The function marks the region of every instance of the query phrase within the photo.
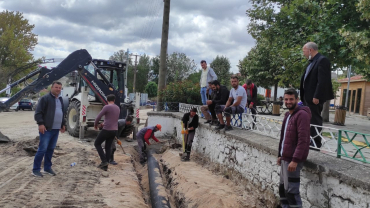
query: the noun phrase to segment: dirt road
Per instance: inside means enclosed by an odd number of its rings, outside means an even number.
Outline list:
[[[5,144],[0,144],[0,196],[2,197],[0,201],[0,207],[148,207],[147,203],[144,199],[143,193],[135,170],[131,161],[130,157],[123,154],[118,148],[115,159],[120,164],[116,166],[109,166],[108,177],[102,176],[103,171],[96,167],[100,162],[92,143],[81,142],[65,133],[60,135],[53,160],[53,168],[58,176],[52,176],[44,174],[44,178],[36,178],[31,175],[33,160],[23,148],[38,143],[34,138],[38,135],[37,126],[33,119],[33,111],[21,111],[17,112],[2,112],[0,115],[0,131],[5,135],[9,137],[13,142]],[[95,137],[97,133],[93,131],[89,131],[89,137]],[[78,164],[72,167],[69,165],[74,162]]]

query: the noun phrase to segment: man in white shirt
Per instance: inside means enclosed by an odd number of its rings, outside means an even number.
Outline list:
[[[209,83],[213,81],[213,80],[217,80],[217,76],[212,68],[208,67],[207,68],[207,64],[205,60],[203,60],[199,63],[201,63],[202,71],[200,80],[200,84],[201,90],[200,92],[203,105],[206,105],[207,97],[206,93],[207,93],[208,82]]]
[[[238,114],[243,113],[247,103],[247,94],[245,90],[242,86],[239,85],[239,80],[237,76],[232,76],[231,78],[231,82],[232,88],[230,92],[229,98],[226,104],[226,105],[217,106],[215,110],[220,123],[220,125],[214,129],[219,130],[226,128],[225,129],[225,131],[233,130],[233,129],[230,124],[231,118],[231,114]],[[224,120],[223,122],[222,112],[224,112],[226,119],[227,124],[225,125]]]

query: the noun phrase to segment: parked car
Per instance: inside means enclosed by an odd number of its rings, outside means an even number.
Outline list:
[[[36,109],[36,102],[30,99],[23,99],[19,101],[18,106],[19,104],[18,108],[19,110],[23,110],[27,109],[34,110]]]
[[[13,110],[18,111],[18,102],[13,105],[8,109],[5,111]],[[10,98],[6,97],[1,97],[0,100],[0,102],[4,102],[8,100]]]

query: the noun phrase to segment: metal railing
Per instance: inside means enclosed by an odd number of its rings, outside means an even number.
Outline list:
[[[311,148],[330,155],[336,156],[339,158],[343,156],[352,159],[366,163],[370,163],[370,144],[369,142],[370,134],[366,134],[334,128],[323,126],[311,125],[311,128],[314,128],[316,132],[316,136],[310,138],[311,140]],[[232,115],[231,125],[235,127],[256,132],[257,133],[269,136],[275,139],[280,139],[281,129],[283,120],[281,117],[262,115],[252,115],[249,109],[245,109],[245,113]],[[179,106],[179,111],[184,113],[189,111],[193,108],[197,108],[199,115],[201,115],[200,106],[180,103]],[[318,147],[315,141],[320,136],[322,146]]]
[[[365,134],[352,131],[344,130],[338,130],[337,156],[338,158],[345,157],[366,163],[370,163],[369,159],[370,153],[370,145],[368,139],[370,138],[370,134]]]

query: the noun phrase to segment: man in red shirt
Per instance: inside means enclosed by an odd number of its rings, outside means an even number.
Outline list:
[[[159,124],[155,125],[157,126],[153,126],[145,127],[142,129],[137,133],[136,137],[138,144],[138,150],[140,158],[140,163],[143,164],[146,162],[145,155],[146,157],[145,149],[146,151],[146,147],[144,141],[149,145],[150,145],[149,140],[151,138],[157,142],[159,142],[159,141],[154,135],[155,132],[159,130],[160,132],[161,130],[161,125]]]

